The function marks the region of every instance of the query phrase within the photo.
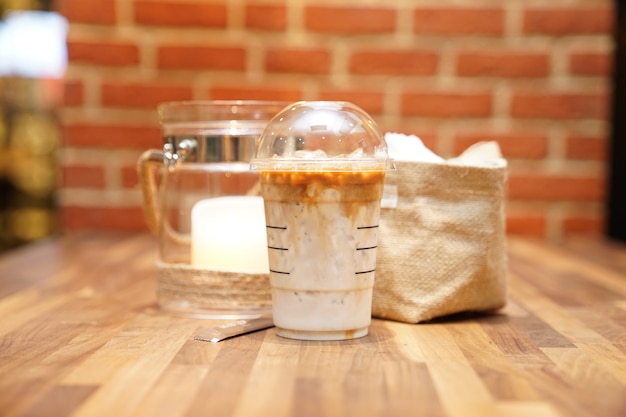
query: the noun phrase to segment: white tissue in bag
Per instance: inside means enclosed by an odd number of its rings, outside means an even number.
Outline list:
[[[414,135],[408,135],[389,132],[384,134],[384,138],[387,144],[389,157],[395,160],[401,161],[422,162],[428,162],[439,163],[444,162],[444,159],[434,153],[425,146],[420,138]]]
[[[397,161],[416,162],[445,163],[456,165],[479,167],[496,167],[505,166],[506,162],[501,153],[498,143],[493,141],[478,142],[467,148],[462,154],[457,157],[446,160],[437,155],[425,146],[419,137],[412,135],[407,135],[399,133],[386,133],[384,137],[388,147],[389,157]]]

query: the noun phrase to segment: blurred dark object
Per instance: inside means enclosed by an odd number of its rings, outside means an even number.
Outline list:
[[[608,235],[612,238],[626,242],[626,1],[616,0],[615,4],[616,8],[614,67],[614,83],[612,135],[609,164],[610,168],[608,200]]]
[[[62,100],[63,83],[62,79],[67,58],[65,42],[65,20],[60,16],[49,12],[53,2],[48,0],[0,0],[0,84],[0,252],[53,235],[56,229],[56,196],[58,172],[57,156],[60,134],[56,111]]]
[[[0,78],[0,252],[30,242],[49,236],[56,230],[55,200],[58,174],[57,155],[60,133],[54,109],[59,100],[60,80],[19,78]]]

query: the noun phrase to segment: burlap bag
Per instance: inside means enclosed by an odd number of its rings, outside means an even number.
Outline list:
[[[507,268],[504,203],[507,163],[502,159],[495,163],[484,163],[477,166],[459,165],[452,163],[396,162],[396,170],[388,173],[386,184],[397,187],[397,206],[393,208],[382,208],[379,232],[376,276],[374,288],[372,315],[376,317],[411,323],[416,323],[459,312],[494,310],[505,306],[507,294]]]

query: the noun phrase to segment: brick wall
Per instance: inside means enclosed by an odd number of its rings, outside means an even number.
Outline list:
[[[134,165],[142,150],[161,146],[155,107],[161,101],[195,99],[349,100],[367,110],[384,130],[418,134],[430,148],[445,157],[455,156],[469,145],[480,140],[497,140],[510,164],[507,210],[507,232],[557,240],[573,233],[602,234],[607,173],[606,153],[610,129],[613,7],[611,0],[553,0],[546,2],[527,0],[421,0],[389,2],[369,0],[124,0],[57,0],[57,9],[71,21],[68,39],[70,66],[67,73],[65,103],[60,113],[63,128],[61,209],[63,228],[145,229]]]

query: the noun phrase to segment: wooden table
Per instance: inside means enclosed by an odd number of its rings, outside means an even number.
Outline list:
[[[167,416],[299,416],[463,416],[570,416],[625,417],[626,409],[626,246],[601,241],[575,240],[560,247],[510,237],[510,303],[497,315],[462,315],[426,324],[412,325],[374,319],[368,337],[344,342],[303,342],[279,338],[273,328],[216,343],[196,341],[193,336],[200,330],[222,322],[172,316],[156,308],[154,263],[157,251],[156,239],[147,235],[74,234],[29,246],[0,257],[0,416]]]

